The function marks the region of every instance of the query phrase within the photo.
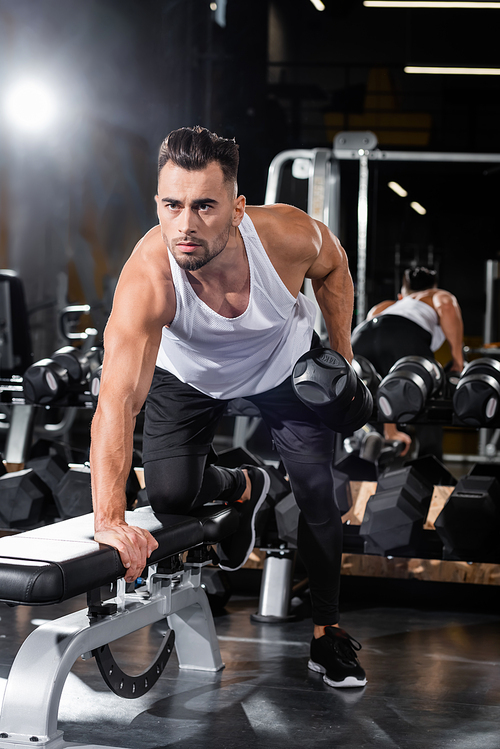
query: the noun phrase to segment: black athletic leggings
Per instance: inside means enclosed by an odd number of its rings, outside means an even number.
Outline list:
[[[337,624],[342,544],[342,528],[341,517],[334,496],[333,456],[335,433],[323,425],[312,411],[299,401],[293,392],[290,378],[276,388],[248,399],[258,407],[288,474],[293,492],[301,512],[299,524],[298,547],[309,577],[314,624]],[[169,373],[157,368],[146,404],[143,459],[148,498],[159,520],[163,514],[188,514],[193,508],[218,498],[230,502],[239,499],[246,485],[244,475],[240,469],[228,469],[210,463],[211,442],[218,422],[228,402],[211,398],[182,383]]]
[[[367,358],[373,365],[379,374],[384,377],[395,362],[405,356],[420,356],[434,359],[431,347],[431,334],[415,322],[400,316],[387,314],[376,317],[363,323],[353,331],[351,342],[354,354],[358,354]]]

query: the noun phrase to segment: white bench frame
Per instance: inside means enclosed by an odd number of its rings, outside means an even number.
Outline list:
[[[169,627],[175,631],[175,647],[180,668],[216,672],[224,667],[221,657],[212,614],[205,591],[201,586],[201,569],[204,564],[186,564],[184,570],[171,575],[159,574],[156,565],[151,565],[145,586],[127,594],[124,579],[118,580],[117,596],[109,602],[117,604],[116,613],[90,620],[87,608],[39,626],[23,643],[12,665],[4,695],[0,718],[0,749],[15,749],[41,747],[48,749],[119,749],[108,747],[70,743],[64,741],[62,732],[57,727],[60,698],[67,676],[78,657],[89,658],[92,651],[146,626],[166,618]]]

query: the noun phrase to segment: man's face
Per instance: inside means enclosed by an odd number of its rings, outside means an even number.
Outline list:
[[[186,270],[193,271],[200,269],[223,251],[227,244],[232,226],[237,226],[241,219],[237,206],[244,198],[235,199],[230,192],[230,186],[224,180],[222,171],[218,163],[211,163],[203,170],[190,171],[181,168],[168,161],[161,170],[158,182],[157,208],[161,229],[162,237],[180,267]]]

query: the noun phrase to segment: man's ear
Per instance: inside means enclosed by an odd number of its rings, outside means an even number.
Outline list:
[[[239,195],[234,201],[233,208],[233,215],[232,226],[235,227],[239,226],[245,213],[246,199],[243,195]]]
[[[403,295],[400,293],[397,294],[397,299],[400,300],[404,299],[403,298]]]
[[[156,210],[158,218],[159,218],[159,213],[160,203],[159,196],[155,194],[154,198],[156,205]]]

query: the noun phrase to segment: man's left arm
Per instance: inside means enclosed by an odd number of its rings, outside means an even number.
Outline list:
[[[351,330],[354,300],[354,290],[346,253],[337,237],[321,222],[315,222],[321,234],[321,245],[318,254],[305,276],[311,279],[314,292],[326,324],[331,348],[337,351],[351,363],[353,356],[351,345]]]

